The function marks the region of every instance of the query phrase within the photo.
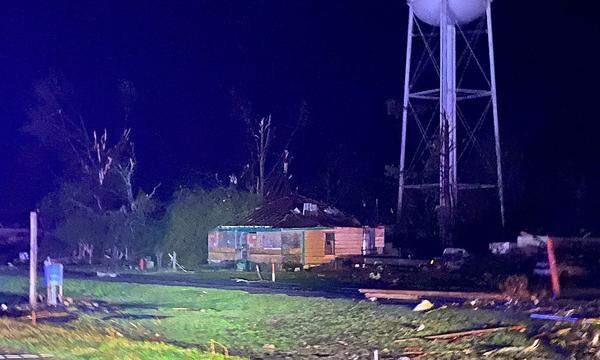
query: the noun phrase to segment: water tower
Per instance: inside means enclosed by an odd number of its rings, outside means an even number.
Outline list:
[[[453,226],[463,191],[493,191],[496,210],[503,227],[505,220],[501,157],[495,74],[491,8],[491,0],[408,0],[409,10],[403,106],[397,107],[402,116],[401,154],[399,168],[398,216],[403,217],[402,208],[406,199],[407,191],[418,190],[433,192],[438,195],[437,212],[440,238],[444,246],[451,246],[453,241]]]

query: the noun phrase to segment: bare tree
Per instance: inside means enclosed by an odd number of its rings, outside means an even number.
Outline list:
[[[244,181],[251,184],[248,189],[259,194],[264,197],[277,196],[289,189],[289,181],[291,177],[289,168],[292,157],[290,147],[298,131],[307,123],[310,112],[308,105],[305,101],[301,102],[297,109],[297,114],[294,110],[289,124],[293,125],[288,129],[283,131],[283,136],[278,132],[277,150],[273,150],[273,141],[275,137],[275,128],[272,113],[265,116],[260,116],[255,113],[249,101],[233,89],[231,93],[233,104],[232,115],[245,123],[250,140],[250,162],[246,164],[240,177],[235,179],[236,183]]]
[[[271,115],[261,118],[258,122],[247,121],[248,129],[254,141],[255,148],[254,149],[254,155],[258,164],[259,170],[257,181],[257,193],[264,197],[265,193],[265,168],[271,144]]]
[[[134,176],[137,166],[134,146],[131,136],[131,129],[126,127],[115,141],[111,141],[108,131],[89,131],[82,112],[77,107],[78,102],[69,84],[61,77],[55,74],[35,83],[34,87],[37,103],[28,110],[29,120],[23,130],[36,137],[48,150],[57,153],[67,166],[67,175],[90,191],[86,195],[89,200],[95,199],[95,205],[90,201],[84,200],[76,194],[71,194],[73,205],[93,216],[107,217],[115,227],[123,226],[131,231],[127,239],[134,237],[134,227],[145,224],[145,201],[154,197],[159,184],[148,194],[141,192],[136,198],[134,190]],[[127,122],[135,96],[133,84],[125,80],[120,80],[119,87],[125,111],[125,122]],[[128,246],[129,239],[122,243],[121,239],[114,238],[111,258],[121,257],[121,251],[116,248],[117,244]],[[90,248],[90,244],[82,243],[80,248]]]

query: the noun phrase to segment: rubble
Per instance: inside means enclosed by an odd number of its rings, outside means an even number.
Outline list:
[[[434,307],[434,304],[428,300],[424,299],[426,300],[423,300],[417,305],[413,308],[413,311],[418,312],[428,311]]]

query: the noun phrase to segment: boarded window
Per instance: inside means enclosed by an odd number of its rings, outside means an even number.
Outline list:
[[[327,255],[334,255],[335,253],[335,233],[325,233],[325,245],[324,254]]]
[[[257,239],[258,247],[262,248],[279,249],[281,248],[281,232],[257,232]]]
[[[295,248],[299,248],[303,245],[301,245],[303,237],[303,233],[299,231],[286,231],[281,233],[281,247],[285,249]]]

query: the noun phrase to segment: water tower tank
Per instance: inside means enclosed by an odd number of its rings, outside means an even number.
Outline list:
[[[449,14],[452,19],[459,25],[466,24],[484,15],[487,7],[490,0],[448,0]],[[430,25],[439,26],[440,22],[440,11],[442,0],[409,0],[415,14],[419,19]]]

